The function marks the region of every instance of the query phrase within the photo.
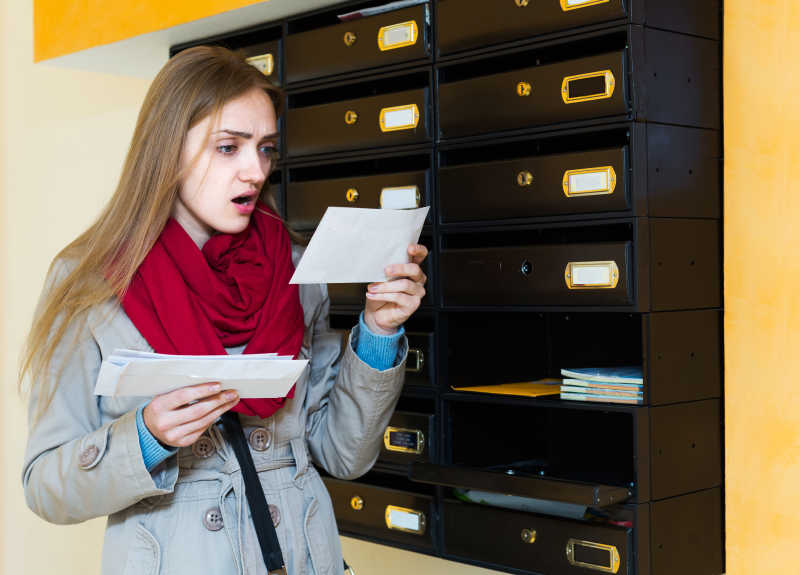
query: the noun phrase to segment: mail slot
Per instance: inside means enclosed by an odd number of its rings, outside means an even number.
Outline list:
[[[658,502],[634,506],[629,513],[622,512],[607,519],[573,520],[457,501],[452,498],[444,499],[442,506],[442,526],[444,534],[444,553],[449,558],[478,560],[487,565],[555,575],[581,573],[613,573],[635,575],[646,573],[719,573],[723,572],[721,547],[722,533],[720,488],[712,488]],[[652,571],[653,562],[662,567]],[[694,518],[691,522],[683,521],[686,516]],[[673,528],[677,522],[682,529]]]
[[[325,14],[314,19],[295,21],[291,23],[286,41],[287,49],[287,79],[289,83],[305,81],[315,78],[417,60],[430,59],[430,47],[429,34],[430,8],[427,3],[420,5],[308,30],[303,29],[319,23],[332,23],[336,21],[334,14]],[[338,7],[337,12],[341,13],[342,9]]]
[[[632,23],[646,23],[655,28],[677,31],[710,38],[719,38],[719,1],[673,0],[667,3],[625,2],[621,0],[554,0],[545,2],[533,0],[529,1],[503,0],[488,3],[484,0],[439,0],[437,6],[438,28],[438,48],[442,55],[508,41],[530,39],[536,36],[614,20],[626,19]]]
[[[622,0],[573,0],[542,2],[533,1],[524,3],[511,0],[488,2],[481,0],[438,0],[438,42],[439,50],[444,54],[493,43],[530,37],[537,35],[625,17],[626,13]]]
[[[376,539],[403,543],[418,548],[433,549],[433,539],[432,535],[435,531],[432,495],[424,492],[416,492],[400,488],[405,487],[420,489],[426,486],[416,486],[401,478],[393,478],[370,473],[358,482],[351,482],[325,477],[324,481],[331,497],[338,525],[343,534],[351,533]]]
[[[627,151],[624,147],[586,152],[538,156],[519,159],[439,168],[439,176],[442,222],[491,219],[502,219],[562,214],[613,211],[629,209],[630,203],[626,177]]]
[[[439,256],[442,299],[445,306],[483,306],[500,301],[505,306],[624,306],[641,311],[661,311],[718,307],[720,300],[720,278],[718,224],[715,220],[665,219],[634,218],[636,219],[577,224],[543,225],[534,228],[475,233],[452,233],[445,236]]]
[[[516,128],[527,125],[540,125],[564,121],[625,114],[627,109],[624,67],[625,51],[615,52],[546,65],[440,84],[440,129],[442,137],[453,137],[489,131]],[[530,95],[521,98],[515,87],[522,80],[532,85]]]
[[[653,122],[715,129],[719,127],[719,80],[714,72],[719,66],[719,47],[715,41],[642,27],[633,27],[629,36],[618,30],[599,32],[571,43],[558,42],[466,61],[455,61],[439,67],[439,134],[441,138],[454,138],[497,131],[541,128],[546,125],[602,119],[633,119]]]
[[[605,525],[461,503],[451,500],[443,503],[444,541],[445,553],[452,556],[474,559],[500,566],[557,575],[575,573],[577,567],[583,573],[633,574],[632,561],[632,530],[621,526]]]
[[[433,369],[432,334],[424,334],[408,333],[409,345],[409,356],[407,361],[406,382],[416,385],[431,385],[433,381]],[[327,287],[331,305],[340,306],[364,306],[366,297],[367,284],[357,283],[330,283]],[[420,308],[428,308],[433,305],[434,282],[435,278],[434,273],[433,255],[431,254],[422,265],[424,272],[428,278],[425,286],[426,294],[421,301]],[[424,236],[419,241],[430,249],[431,239]]]
[[[630,262],[631,242],[609,242],[595,244],[551,245],[499,248],[484,248],[464,250],[446,250],[441,253],[444,305],[463,305],[491,301],[502,301],[506,304],[532,305],[624,305],[632,303]]]
[[[330,179],[290,182],[288,186],[287,199],[287,217],[290,225],[298,229],[307,229],[315,227],[329,206],[366,208],[409,209],[428,205],[428,171],[415,171]]]
[[[429,120],[429,72],[422,72],[413,75],[368,83],[352,84],[333,89],[290,95],[287,119],[287,144],[289,156],[295,156],[378,147],[417,144],[430,141]],[[384,90],[388,91],[375,96],[361,97],[356,96],[371,94]]]
[[[719,138],[715,132],[701,129],[651,124],[627,124],[624,128],[606,129],[591,128],[567,135],[547,134],[522,140],[501,141],[488,145],[459,146],[441,152],[438,173],[441,221],[445,223],[549,217],[559,215],[617,212],[673,218],[685,217],[711,219],[719,216]],[[647,155],[649,163],[634,161],[637,155]]]
[[[283,65],[283,56],[281,46],[282,27],[274,24],[270,27],[249,30],[231,35],[203,39],[172,47],[169,52],[171,56],[183,50],[193,46],[222,46],[236,52],[246,59],[248,63],[252,65],[265,75],[272,84],[280,87]]]

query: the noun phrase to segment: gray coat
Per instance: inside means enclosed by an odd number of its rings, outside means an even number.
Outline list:
[[[108,515],[102,559],[102,575],[266,574],[247,504],[239,465],[218,424],[213,425],[192,447],[183,448],[149,473],[145,467],[138,440],[135,412],[148,398],[96,397],[93,390],[101,361],[117,348],[153,351],[116,301],[91,311],[85,326],[72,326],[54,355],[54,367],[66,358],[50,408],[30,426],[23,473],[26,500],[31,509],[49,522],[68,524]],[[289,575],[342,573],[342,555],[330,498],[312,462],[338,478],[354,478],[369,470],[378,454],[383,433],[402,389],[407,342],[403,337],[397,366],[381,373],[362,362],[352,350],[359,334],[356,326],[342,352],[342,336],[329,329],[327,286],[305,285],[299,287],[306,327],[300,356],[311,361],[296,385],[295,396],[269,419],[240,416],[270,509]],[[35,389],[30,401],[32,415],[38,397]],[[66,265],[60,265],[53,277],[66,273]]]

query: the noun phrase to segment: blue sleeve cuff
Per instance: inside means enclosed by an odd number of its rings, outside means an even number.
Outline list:
[[[146,426],[143,419],[143,405],[137,409],[136,419],[139,442],[146,468],[150,471],[167,458],[177,452],[177,448],[171,450],[165,449],[159,441],[154,437]]]
[[[405,332],[402,325],[395,334],[389,335],[382,335],[371,332],[364,321],[362,312],[359,318],[359,335],[357,345],[355,352],[359,358],[372,368],[382,371],[394,367],[401,338]]]

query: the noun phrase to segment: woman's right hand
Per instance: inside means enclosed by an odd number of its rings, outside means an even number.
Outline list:
[[[142,415],[146,426],[153,436],[166,446],[181,447],[193,444],[206,429],[219,417],[238,403],[239,397],[235,390],[221,391],[220,383],[206,383],[178,389],[158,396],[145,406]]]

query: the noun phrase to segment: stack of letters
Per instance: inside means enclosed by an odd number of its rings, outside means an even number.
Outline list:
[[[587,368],[561,369],[561,373],[564,377],[560,390],[560,398],[572,400],[635,404],[641,404],[643,400],[643,380],[641,367],[617,367],[615,368]]]

